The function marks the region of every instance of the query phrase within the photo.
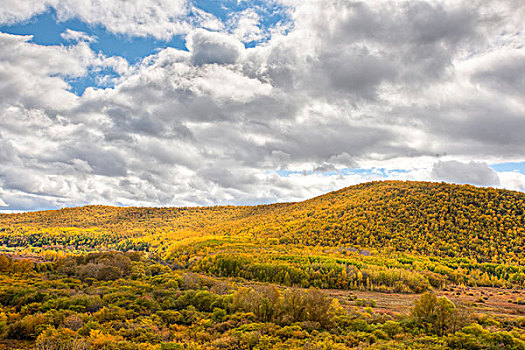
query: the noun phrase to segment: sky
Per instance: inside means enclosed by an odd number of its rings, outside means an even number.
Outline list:
[[[243,205],[301,200],[358,183],[376,180],[442,181],[525,191],[525,7],[522,0],[365,1],[335,0],[2,0],[0,7],[0,212],[48,209],[94,204],[149,206]]]

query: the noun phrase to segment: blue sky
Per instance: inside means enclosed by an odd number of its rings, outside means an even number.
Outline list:
[[[134,63],[149,55],[154,54],[157,50],[168,47],[174,47],[180,49],[185,49],[184,40],[183,36],[175,36],[169,41],[158,40],[152,37],[140,37],[128,35],[116,34],[107,31],[102,25],[85,23],[77,19],[71,19],[64,21],[58,21],[56,13],[52,8],[44,13],[36,16],[25,22],[11,25],[0,26],[0,30],[6,33],[22,35],[33,35],[32,42],[41,45],[70,45],[72,41],[64,39],[61,35],[68,29],[83,32],[95,38],[94,42],[90,43],[90,47],[96,52],[100,52],[107,56],[120,56],[126,58],[130,63]]]
[[[308,170],[304,171],[290,170],[276,170],[275,173],[282,177],[289,177],[290,175],[311,174],[319,173],[323,176],[348,175],[365,175],[369,176],[376,175],[380,175],[385,177],[407,173],[410,171],[403,169],[397,169],[377,168],[373,168],[342,168],[335,170],[326,170],[322,169],[318,170]],[[525,175],[525,161],[523,162],[512,162],[491,164],[487,165],[496,172],[510,172]]]
[[[519,173],[525,175],[525,161],[523,162],[511,162],[495,164],[491,164],[490,167],[496,171],[499,172],[514,172]]]
[[[175,36],[169,41],[158,40],[152,37],[142,37],[114,34],[107,31],[102,25],[84,23],[78,19],[72,19],[64,21],[58,21],[55,10],[51,9],[44,13],[36,16],[25,22],[6,26],[0,26],[0,31],[11,34],[24,35],[33,35],[31,42],[41,45],[72,45],[71,40],[64,39],[61,35],[68,29],[85,33],[94,38],[94,42],[88,43],[92,50],[107,56],[120,56],[124,58],[133,65],[145,57],[153,54],[159,50],[168,47],[174,47],[180,49],[185,49],[184,37]],[[67,80],[71,87],[71,91],[78,95],[82,94],[87,87],[92,86],[100,87],[97,76],[102,75],[118,76],[111,70],[104,70],[94,74],[90,74],[82,78],[71,79]]]
[[[106,56],[119,56],[124,58],[131,64],[136,64],[146,57],[154,54],[160,50],[169,47],[187,51],[185,44],[185,34],[175,35],[168,39],[158,39],[151,35],[147,36],[137,36],[132,33],[122,34],[115,34],[102,25],[95,23],[87,23],[75,17],[60,21],[55,9],[51,7],[44,12],[24,21],[18,23],[0,25],[0,32],[19,35],[33,35],[31,42],[41,45],[70,45],[75,42],[64,38],[62,34],[69,30],[85,33],[94,39],[89,45],[94,52],[101,53]],[[248,9],[253,9],[260,17],[259,27],[266,30],[288,21],[286,8],[277,4],[267,4],[263,1],[240,1],[236,0],[220,1],[210,1],[198,0],[191,2],[194,6],[212,15],[226,23],[237,14]],[[87,87],[108,87],[108,83],[101,85],[99,77],[108,76],[112,78],[119,77],[116,73],[110,69],[94,71],[82,78],[68,79],[72,92],[80,96]],[[244,42],[245,47],[254,47],[266,40]],[[184,20],[191,21],[194,15],[191,11]]]

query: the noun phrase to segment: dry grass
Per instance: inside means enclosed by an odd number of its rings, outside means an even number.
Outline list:
[[[445,296],[455,302],[462,302],[471,304],[475,313],[482,314],[488,314],[499,317],[508,318],[513,318],[525,316],[525,305],[521,305],[516,302],[519,300],[525,300],[525,290],[507,289],[484,287],[468,287],[452,286],[444,290],[435,291],[436,295],[441,296]],[[414,303],[415,299],[419,298],[420,294],[385,293],[377,292],[348,290],[326,290],[331,297],[338,298],[343,306],[351,307],[355,305],[354,298],[367,299],[371,299],[376,302],[375,311],[378,312],[392,314],[404,314],[409,312]]]

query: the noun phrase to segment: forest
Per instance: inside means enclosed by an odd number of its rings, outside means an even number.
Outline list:
[[[146,208],[91,206],[58,210],[0,215],[0,349],[423,349],[525,349],[525,193],[442,183],[387,181],[352,186],[302,202],[265,205],[170,208]]]

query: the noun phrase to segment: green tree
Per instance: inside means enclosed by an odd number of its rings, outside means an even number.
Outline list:
[[[434,326],[437,335],[441,336],[446,333],[448,329],[452,327],[454,315],[456,314],[456,307],[448,298],[444,297],[437,298],[434,310],[435,315],[435,319]]]
[[[435,295],[431,292],[427,292],[422,294],[419,299],[415,300],[413,309],[411,311],[411,315],[416,321],[420,325],[427,331],[429,330],[431,326],[434,322],[436,318],[435,310],[437,299]]]

